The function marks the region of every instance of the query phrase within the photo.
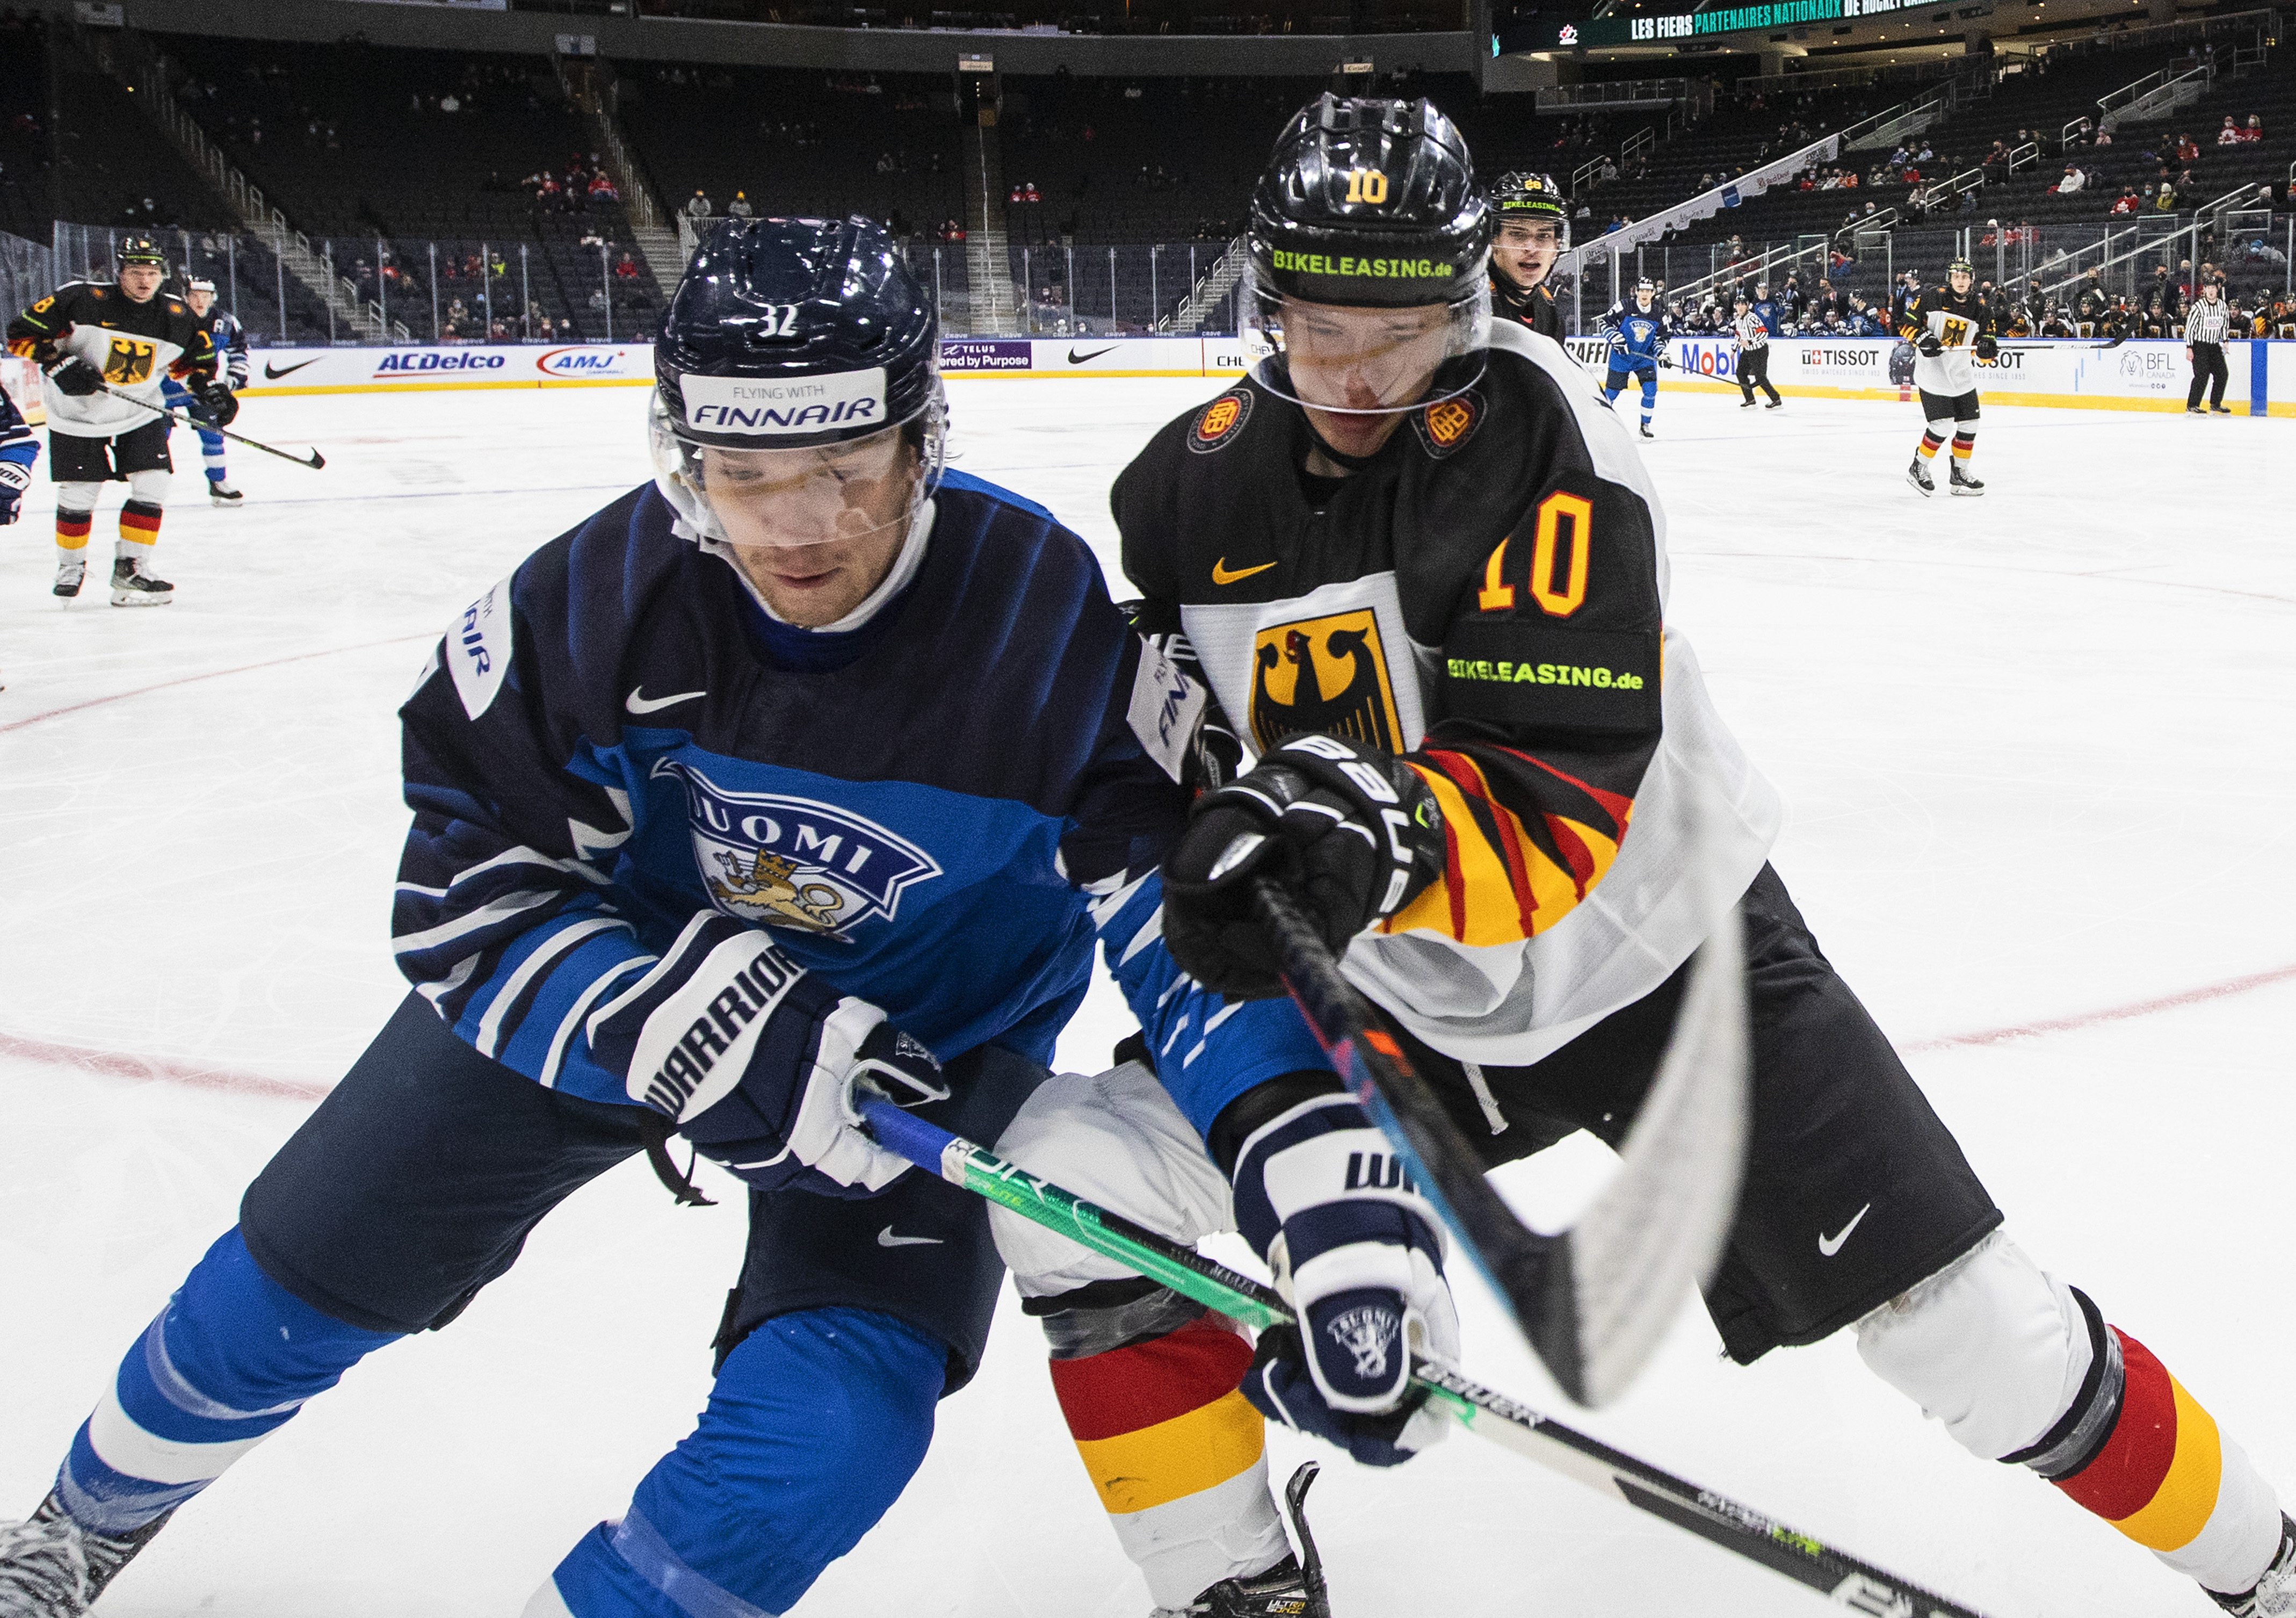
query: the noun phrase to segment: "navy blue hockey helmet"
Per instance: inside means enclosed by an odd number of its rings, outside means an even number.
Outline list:
[[[666,308],[655,348],[656,384],[650,414],[657,484],[695,533],[707,539],[793,545],[860,534],[912,515],[937,485],[943,467],[946,410],[938,369],[938,329],[933,303],[882,226],[857,218],[726,219],[709,228]],[[737,497],[753,513],[773,505],[775,539],[742,541],[719,507]],[[883,499],[888,477],[908,485],[901,502]]]

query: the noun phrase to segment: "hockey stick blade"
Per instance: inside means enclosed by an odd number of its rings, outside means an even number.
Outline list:
[[[1867,1618],[1983,1618],[1978,1614],[1723,1496],[1610,1447],[1432,1360],[1414,1362],[1413,1385],[1469,1432],[1777,1573]],[[1294,1311],[1275,1291],[1040,1179],[965,1139],[905,1112],[883,1096],[865,1092],[856,1100],[866,1128],[882,1146],[959,1187],[982,1196],[1208,1307],[1256,1328],[1292,1321]],[[1305,1483],[1295,1474],[1291,1497],[1295,1507]]]
[[[315,448],[308,456],[298,456],[240,434],[211,422],[201,423],[171,407],[155,407],[107,383],[102,383],[102,390],[180,426],[187,427],[196,431],[213,431],[232,441],[314,470],[324,469],[325,463],[323,456]]]
[[[1621,1395],[1656,1351],[1688,1290],[1704,1279],[1726,1236],[1742,1170],[1748,1082],[1743,974],[1734,909],[1699,951],[1669,1047],[1611,1184],[1572,1228],[1550,1236],[1528,1229],[1490,1185],[1471,1146],[1285,892],[1264,879],[1255,886],[1256,908],[1275,946],[1284,981],[1335,1070],[1403,1156],[1423,1191],[1514,1317],[1526,1339],[1570,1399],[1592,1408]]]

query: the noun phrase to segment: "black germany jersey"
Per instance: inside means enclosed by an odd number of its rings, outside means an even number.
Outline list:
[[[1562,317],[1551,290],[1544,283],[1527,291],[1519,290],[1502,275],[1493,272],[1490,276],[1493,316],[1513,320],[1538,333],[1561,341],[1563,336]]]
[[[72,282],[37,301],[10,322],[6,330],[8,351],[45,365],[62,353],[76,356],[100,372],[107,384],[149,404],[148,410],[104,391],[78,398],[53,389],[46,390],[50,428],[67,436],[106,438],[151,423],[161,407],[161,382],[170,374],[201,386],[215,376],[216,356],[207,321],[193,315],[180,298],[162,291],[141,304],[127,299],[116,284]]]
[[[1128,576],[1144,595],[1143,630],[1184,636],[1230,723],[1255,752],[1303,730],[1338,734],[1406,756],[1446,810],[1446,876],[1349,954],[1349,973],[1435,1047],[1469,1060],[1527,1064],[1597,1015],[1652,990],[1703,936],[1711,911],[1680,891],[1693,795],[1705,794],[1701,841],[1727,866],[1710,885],[1733,898],[1759,869],[1775,825],[1775,802],[1710,710],[1686,645],[1665,633],[1663,518],[1627,429],[1561,349],[1495,321],[1488,351],[1450,362],[1432,392],[1362,472],[1337,480],[1302,477],[1312,439],[1303,410],[1250,379],[1165,427],[1118,480],[1111,497]]]

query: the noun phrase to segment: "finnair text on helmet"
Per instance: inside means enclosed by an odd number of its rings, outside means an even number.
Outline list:
[[[715,377],[687,374],[679,378],[689,425],[699,433],[758,437],[797,435],[882,424],[886,420],[885,371],[881,366],[865,371],[800,377]]]

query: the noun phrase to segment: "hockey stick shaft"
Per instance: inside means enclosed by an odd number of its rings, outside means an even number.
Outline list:
[[[1731,1499],[1625,1454],[1433,1361],[1415,1365],[1413,1383],[1466,1430],[1792,1579],[1845,1607],[1880,1618],[1978,1618],[1981,1615]],[[877,1142],[910,1162],[1255,1329],[1294,1320],[1293,1310],[1275,1291],[1012,1164],[977,1145],[904,1111],[881,1096],[864,1094],[857,1104]]]
[[[298,456],[234,432],[218,424],[195,421],[173,407],[152,405],[108,383],[101,383],[103,391],[181,426],[198,431],[213,431],[230,440],[314,470],[323,469],[325,464],[323,456],[315,448],[308,457]]]

